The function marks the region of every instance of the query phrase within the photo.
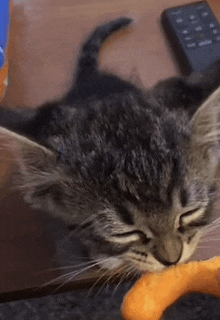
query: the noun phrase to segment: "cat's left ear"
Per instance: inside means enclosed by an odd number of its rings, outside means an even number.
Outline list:
[[[198,109],[191,119],[192,137],[188,154],[192,161],[193,165],[193,171],[203,173],[203,178],[213,178],[216,174],[219,164],[219,149],[220,151],[219,139],[220,129],[219,124],[220,108],[220,87],[214,93],[209,96],[206,100]]]
[[[19,170],[21,174],[21,181],[18,182],[24,187],[24,192],[26,195],[26,200],[33,204],[34,196],[37,196],[37,190],[47,193],[56,182],[59,181],[57,166],[56,165],[56,156],[52,151],[45,147],[25,137],[10,130],[0,127],[0,134],[1,142],[12,151],[15,160],[19,167]]]

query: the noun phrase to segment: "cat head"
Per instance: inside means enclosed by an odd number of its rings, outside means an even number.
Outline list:
[[[2,137],[10,140],[10,147],[14,153],[21,173],[20,180],[26,200],[35,208],[45,210],[66,220],[87,247],[91,258],[99,259],[102,267],[113,269],[123,265],[130,266],[143,271],[148,270],[153,271],[188,260],[195,250],[204,228],[210,221],[216,193],[219,157],[218,126],[218,119],[220,90],[218,89],[204,102],[192,116],[183,108],[170,109],[156,102],[152,96],[146,96],[132,92],[92,102],[88,105],[80,107],[57,106],[52,112],[53,124],[47,119],[47,124],[34,140],[26,136],[1,127],[0,132]],[[30,125],[37,130],[36,113]],[[41,116],[45,113],[43,108],[38,110]]]

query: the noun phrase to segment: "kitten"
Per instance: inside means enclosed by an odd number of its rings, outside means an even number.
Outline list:
[[[74,83],[70,91],[60,101],[50,102],[35,109],[21,109],[11,110],[3,106],[0,107],[0,134],[9,139],[20,169],[25,199],[32,207],[45,210],[67,221],[70,229],[79,234],[82,242],[87,248],[91,259],[100,259],[100,266],[111,270],[124,265],[132,266],[137,270],[160,270],[168,266],[184,262],[193,254],[202,235],[203,228],[210,223],[217,190],[218,160],[218,104],[211,101],[218,101],[218,91],[209,100],[209,96],[220,84],[220,61],[211,67],[205,74],[182,79],[176,77],[160,82],[151,90],[143,90],[134,85],[111,74],[98,70],[98,54],[105,39],[114,32],[129,25],[133,20],[124,17],[97,27],[84,44],[81,51]]]

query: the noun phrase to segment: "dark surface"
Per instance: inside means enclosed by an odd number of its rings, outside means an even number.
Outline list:
[[[220,299],[210,294],[198,293],[191,293],[178,300],[173,306],[168,309],[164,316],[162,320],[220,320]]]
[[[114,320],[122,320],[120,312],[121,303],[124,296],[131,286],[132,282],[128,282],[118,285],[108,285],[91,289],[77,290],[67,293],[50,295],[40,298],[22,300],[4,303],[0,304],[0,320],[58,320]]]

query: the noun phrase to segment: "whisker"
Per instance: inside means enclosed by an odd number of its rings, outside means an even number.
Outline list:
[[[67,274],[62,275],[42,285],[41,287],[44,287],[49,285],[57,281],[58,280],[59,280],[66,277],[70,276],[72,277],[68,279],[72,279],[74,276],[74,278],[80,274],[100,264],[100,262],[108,261],[108,260],[112,258],[110,257],[104,259],[102,258],[103,259],[98,259],[93,263],[92,263],[88,266],[87,266],[84,268],[80,270],[73,271]],[[119,255],[118,257],[120,257]]]
[[[217,225],[213,225],[209,227],[203,229],[204,233],[206,233],[219,228],[220,226],[220,224],[215,224]],[[218,229],[217,231],[219,231]]]
[[[216,221],[220,221],[220,217],[213,218],[213,221],[210,223],[212,224],[216,222]]]
[[[216,221],[220,221],[220,217],[216,217],[213,221],[212,223],[215,223]],[[219,197],[220,197],[220,196],[219,195]]]
[[[42,288],[47,286],[63,278],[67,277],[68,274],[64,274],[60,276],[50,281],[49,281],[44,284],[40,286]]]
[[[215,241],[220,241],[220,238],[215,239],[217,238],[204,238],[203,240],[202,238],[201,244],[202,242]]]
[[[89,264],[93,264],[95,262],[99,262],[103,261],[103,258],[98,258],[100,259],[93,259],[85,262],[83,262],[79,264],[75,264],[67,266],[52,268],[51,268],[37,272],[37,274],[46,273],[46,272],[50,272],[58,270],[64,270],[74,268],[74,269],[77,268],[89,265]],[[73,256],[79,259],[86,259],[88,260],[88,258],[86,257],[75,256],[77,255]],[[98,268],[102,269],[101,267]]]
[[[203,233],[203,237],[207,237],[206,236],[211,234],[212,235],[217,234],[218,235],[220,230],[216,228],[212,228],[214,229],[207,230]]]
[[[215,224],[215,222],[206,227],[205,226],[203,230],[204,234],[205,234],[210,232],[220,227],[220,221],[217,221]]]
[[[111,274],[109,276],[106,280],[102,285],[96,294],[97,296],[103,288],[105,286],[109,284],[111,279],[114,279],[112,278],[120,276],[120,272],[122,272],[126,267],[126,265],[122,265],[121,267],[114,270],[112,270]]]
[[[214,249],[218,251],[220,251],[220,248],[216,246],[198,246],[199,249],[207,249],[205,248],[210,249]]]
[[[80,230],[80,229],[89,222],[90,222],[96,219],[98,215],[97,213],[96,213],[92,215],[86,219],[79,225],[77,225],[77,226],[74,230],[74,234],[75,232],[78,233],[79,231],[83,231],[86,229]]]
[[[134,266],[133,267],[133,268],[130,272],[129,277],[132,273],[132,276],[128,284],[129,288],[131,285],[131,284],[134,280],[135,278],[135,281],[140,278],[143,274],[143,273]]]
[[[207,224],[207,227],[218,224],[220,223],[220,218],[216,218],[216,219],[212,221],[208,226]]]
[[[129,276],[134,269],[133,270],[133,266],[131,266],[128,268],[127,266],[126,270],[127,268],[127,272],[123,275],[121,277],[119,282],[114,289],[112,293],[113,296],[117,291],[117,290],[125,278]]]
[[[71,273],[69,273],[71,276],[63,283],[58,286],[58,288],[56,288],[53,292],[55,293],[57,291],[63,286],[67,283],[69,282],[78,275],[82,273],[83,271],[87,271],[85,270],[86,269],[88,268],[85,268],[84,270],[83,269],[81,273],[81,269],[78,273],[74,273],[73,271],[72,276]],[[90,267],[94,267],[94,263],[93,265]]]
[[[44,272],[49,272],[59,270],[64,270],[74,268],[82,267],[92,263],[92,261],[87,261],[89,262],[86,262],[74,265],[66,266],[62,267],[52,268],[42,271]]]
[[[75,264],[67,266],[62,266],[54,268],[51,268],[39,271],[40,272],[36,272],[36,274],[41,274],[49,272],[57,271],[58,270],[63,271],[61,270],[72,269],[70,268],[74,269],[85,266],[89,265],[87,264],[93,264],[91,263],[96,262],[96,260],[92,260],[84,262],[83,262],[79,264]],[[89,259],[85,257],[73,256],[80,259],[87,259],[87,260]]]
[[[211,246],[198,246],[198,248],[214,248]]]
[[[86,267],[81,270],[72,271],[72,272],[65,274],[62,275],[48,282],[41,286],[43,287],[47,286],[55,282],[56,281],[66,277],[69,275],[75,276],[75,277],[80,274],[84,272],[85,271],[86,271],[99,264],[99,262],[92,264],[90,264],[90,265]]]
[[[102,274],[95,282],[89,290],[86,296],[86,297],[90,297],[88,296],[90,295],[92,291],[99,282],[99,281],[105,277],[106,275],[107,273],[108,275],[109,270],[104,270],[106,271],[102,273]]]
[[[216,221],[215,221],[212,223],[204,227],[204,230],[207,230],[208,228],[208,230],[213,228],[214,226],[214,228],[219,226],[220,225],[220,221],[218,220]]]
[[[201,240],[206,240],[212,238],[210,237],[214,238],[219,236],[219,233],[217,233],[213,231],[213,232],[208,233],[204,234],[201,238]]]
[[[109,284],[111,279],[113,279],[115,277],[119,276],[118,272],[121,270],[123,270],[123,267],[122,267],[119,269],[115,270],[115,272],[112,272],[109,276],[104,282],[96,293],[96,297],[106,285],[107,284]]]
[[[67,280],[60,284],[57,288],[53,290],[53,294],[57,292],[55,291],[57,291],[63,286],[67,283],[70,282],[73,277],[78,276],[74,274],[67,279]]]

